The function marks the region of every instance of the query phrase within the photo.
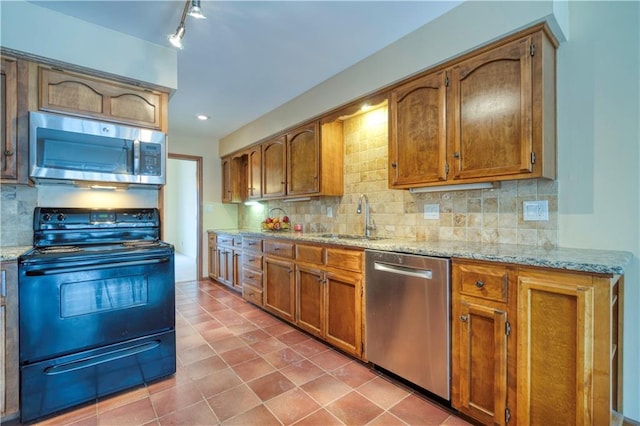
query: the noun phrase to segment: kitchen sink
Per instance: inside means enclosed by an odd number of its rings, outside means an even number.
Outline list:
[[[385,237],[373,236],[369,236],[350,234],[343,234],[329,233],[318,235],[323,238],[339,239],[352,240],[381,240],[386,239]]]

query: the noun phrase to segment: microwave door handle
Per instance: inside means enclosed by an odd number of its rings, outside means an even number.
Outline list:
[[[133,141],[133,152],[134,156],[133,161],[133,172],[134,176],[139,176],[140,174],[140,143],[137,139]]]

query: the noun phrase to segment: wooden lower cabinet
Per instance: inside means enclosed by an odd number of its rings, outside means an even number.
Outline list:
[[[340,349],[361,358],[363,352],[362,331],[362,282],[361,275],[331,272],[326,272],[325,277],[326,301],[324,310],[326,314],[324,338],[327,342]]]
[[[263,255],[262,246],[263,242],[261,238],[249,237],[243,237],[242,241],[243,251],[241,266],[242,271],[241,275],[242,287],[242,294],[244,299],[259,306],[263,307]]]
[[[240,259],[242,254],[242,237],[228,234],[218,233],[209,233],[209,244],[210,248],[209,257],[209,277],[237,291],[241,291],[242,287],[241,276],[241,263]]]
[[[578,424],[599,425],[610,424],[612,410],[619,410],[618,379],[619,344],[622,336],[619,302],[618,298],[621,292],[622,277],[547,271],[523,270],[518,275],[518,335],[518,418],[529,424]]]
[[[486,424],[502,425],[515,420],[515,364],[514,360],[516,344],[512,314],[515,309],[515,286],[509,284],[509,279],[516,274],[503,265],[489,265],[477,262],[461,261],[453,261],[452,266],[452,405],[461,412],[470,416]]]
[[[267,256],[264,260],[264,293],[263,297],[264,303],[264,308],[276,315],[290,322],[295,322],[295,286],[294,265],[293,261],[277,259]]]
[[[18,351],[18,275],[16,262],[1,262],[0,267],[0,381],[0,419],[7,420],[18,416],[18,392],[19,388]]]
[[[452,406],[484,424],[556,424],[607,425],[621,408],[621,357],[623,276],[582,273],[495,263],[454,259],[452,265]]]
[[[303,244],[264,239],[263,297],[265,309],[345,352],[361,358],[363,354],[362,312],[363,250],[328,247],[320,244]]]

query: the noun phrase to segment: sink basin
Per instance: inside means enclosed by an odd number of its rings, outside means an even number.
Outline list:
[[[337,239],[354,240],[380,240],[385,239],[385,237],[371,236],[358,235],[350,234],[342,234],[328,233],[319,235],[320,237],[325,238]]]

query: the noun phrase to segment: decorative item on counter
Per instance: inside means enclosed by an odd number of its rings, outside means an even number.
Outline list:
[[[303,230],[303,225],[301,224],[294,224],[294,231],[297,232],[302,232]]]
[[[268,216],[261,224],[261,228],[262,230],[278,232],[286,231],[290,231],[291,224],[289,218],[283,208],[273,208],[269,210]],[[282,217],[274,216],[273,212],[278,210],[282,212]]]

